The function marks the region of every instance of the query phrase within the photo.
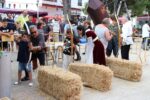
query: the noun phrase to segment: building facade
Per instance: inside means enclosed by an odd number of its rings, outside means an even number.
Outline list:
[[[22,9],[33,10],[37,11],[37,10],[41,11],[48,12],[48,15],[51,16],[56,16],[58,15],[62,16],[63,14],[63,4],[62,0],[5,0],[5,8],[12,9]],[[71,0],[71,11],[72,15],[81,15],[82,10],[81,12],[81,10],[84,6],[87,1],[88,3],[88,0]]]
[[[63,15],[63,4],[62,0],[44,0],[42,1],[42,5],[39,9],[40,11],[44,11],[48,12],[49,17],[50,16],[54,16],[61,15],[59,16]],[[88,0],[71,0],[71,11],[72,15],[81,15],[82,10],[81,12],[81,10],[84,6],[87,1],[88,3]]]

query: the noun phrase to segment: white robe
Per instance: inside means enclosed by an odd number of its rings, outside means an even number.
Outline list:
[[[94,46],[92,38],[93,37],[89,37],[87,41],[86,49],[86,53],[84,54],[86,54],[85,61],[86,64],[93,64],[93,50]]]

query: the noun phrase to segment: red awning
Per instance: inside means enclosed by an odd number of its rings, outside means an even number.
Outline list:
[[[20,14],[24,11],[23,10],[15,9],[10,9],[0,8],[0,13],[4,13],[9,14],[7,13],[14,14]],[[31,11],[28,11],[29,14],[35,16],[36,18],[37,14],[37,11],[29,10]],[[48,13],[46,12],[41,12],[40,10],[39,15],[40,17],[48,15]]]

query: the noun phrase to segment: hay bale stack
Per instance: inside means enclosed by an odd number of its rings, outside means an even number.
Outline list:
[[[40,89],[49,94],[50,95],[54,96],[56,99],[61,100],[80,100],[80,95],[82,88],[82,84],[81,77],[75,74],[68,71],[67,72],[60,68],[56,68],[44,67],[40,69],[39,68],[38,75],[38,80]]]
[[[0,100],[11,100],[7,97],[3,97],[5,98],[0,98]]]
[[[102,65],[94,64],[85,64],[77,63],[73,63],[69,65],[69,70],[74,73],[79,74],[77,75],[81,76],[82,80],[85,84],[85,85],[98,90],[102,91],[106,91],[110,90],[112,81],[113,72],[107,67]]]
[[[139,63],[134,61],[124,60],[116,58],[106,58],[106,63],[114,73],[114,76],[117,77],[131,81],[140,81],[142,74],[142,64]]]

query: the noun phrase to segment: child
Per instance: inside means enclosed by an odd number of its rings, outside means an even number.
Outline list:
[[[66,38],[65,36],[64,45],[63,55],[64,53],[63,58],[63,67],[66,71],[68,66],[73,60],[73,57],[72,56],[74,55],[74,51],[75,47],[73,43],[73,55],[72,52],[71,48],[72,50],[71,45],[71,37],[73,36],[70,29],[67,29]]]
[[[32,68],[30,61],[29,63],[30,53],[31,43],[29,43],[28,35],[26,34],[22,34],[21,40],[17,43],[18,45],[18,54],[17,61],[19,62],[18,73],[18,82],[15,82],[15,85],[20,84],[21,81],[22,71],[26,69],[28,70],[29,77],[30,83],[29,81],[29,86],[33,86],[32,79],[32,72],[31,74]]]

